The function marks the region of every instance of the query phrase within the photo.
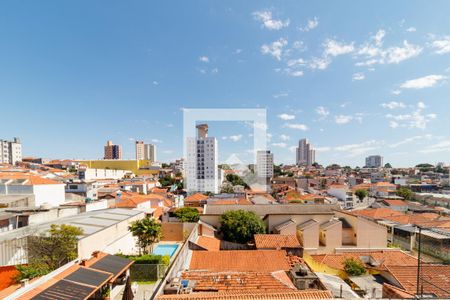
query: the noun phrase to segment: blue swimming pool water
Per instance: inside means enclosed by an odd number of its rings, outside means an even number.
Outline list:
[[[172,257],[178,247],[178,244],[158,244],[155,249],[154,248],[153,254],[158,255],[168,255],[171,257]]]

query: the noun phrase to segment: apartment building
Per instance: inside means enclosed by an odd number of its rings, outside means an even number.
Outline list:
[[[264,186],[266,186],[266,189],[269,188],[270,183],[274,173],[274,166],[273,168],[274,160],[273,153],[272,153],[268,150],[259,150],[261,151],[257,151],[256,170],[257,175],[258,179],[258,183]]]
[[[122,148],[120,145],[116,145],[111,142],[113,141],[107,141],[107,143],[104,147],[104,159],[118,159],[118,160],[122,159]]]
[[[145,144],[144,141],[137,141],[135,142],[136,160],[149,160],[153,162],[157,161],[156,154],[156,145],[152,144]]]
[[[383,166],[383,157],[379,155],[374,155],[366,157],[365,162],[365,166],[369,168],[379,168]]]
[[[296,163],[297,165],[310,166],[315,162],[315,151],[312,146],[309,142],[308,139],[302,139],[299,141],[299,145],[296,149]]]
[[[1,140],[0,138],[0,163],[5,163],[14,165],[18,162],[22,161],[22,148],[21,143],[19,138],[15,137],[13,141]]]
[[[186,180],[188,193],[197,192],[205,192],[218,193],[220,184],[218,164],[218,144],[216,138],[212,137],[208,137],[208,124],[201,124],[196,126],[197,130],[197,137],[188,137],[186,141],[187,145]]]

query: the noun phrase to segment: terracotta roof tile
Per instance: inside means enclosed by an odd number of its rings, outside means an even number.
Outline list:
[[[449,297],[448,291],[450,291],[450,266],[446,265],[422,265],[420,278],[424,280],[420,281],[423,285],[423,293],[432,293],[439,297]],[[405,290],[407,292],[412,293],[416,293],[417,266],[388,266],[387,270],[391,273]],[[433,285],[427,283],[427,281],[432,283]]]
[[[300,243],[295,235],[291,235],[269,234],[255,234],[254,236],[256,248],[259,249],[274,249],[278,250],[287,247],[295,248],[296,247],[300,247]]]
[[[210,251],[219,251],[220,249],[221,240],[220,240],[216,238],[204,236],[199,236],[196,242],[196,244]]]
[[[351,212],[352,214],[362,216],[368,217],[372,219],[384,219],[389,216],[401,216],[405,215],[404,213],[388,208],[377,208],[373,209],[369,209],[355,210]]]
[[[190,195],[186,197],[184,201],[198,202],[202,201],[206,201],[209,197],[203,194],[199,193],[195,193],[195,194]]]
[[[193,251],[192,258],[190,264],[190,270],[203,270],[212,272],[235,271],[239,271],[243,272],[247,271],[264,272],[269,272],[281,270],[289,270],[290,267],[286,258],[286,252],[283,250],[237,250],[235,251]]]
[[[265,291],[261,292],[256,292],[254,291],[246,293],[195,293],[189,294],[167,295],[159,296],[158,300],[167,300],[171,299],[188,300],[288,300],[311,299],[309,300],[318,299],[334,299],[329,291],[313,290],[304,290],[302,291],[273,291],[269,292]]]

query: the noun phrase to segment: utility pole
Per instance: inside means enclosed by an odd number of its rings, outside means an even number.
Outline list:
[[[418,297],[420,292],[420,280],[421,262],[421,233],[422,227],[418,226],[417,226],[419,230],[418,235],[419,233],[418,242],[418,257],[417,272],[416,293],[416,297]]]

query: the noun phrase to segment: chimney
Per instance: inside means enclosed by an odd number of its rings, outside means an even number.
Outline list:
[[[98,258],[100,253],[100,251],[94,251],[92,254],[92,255],[94,258]]]
[[[80,263],[81,266],[86,266],[87,259],[82,259]]]
[[[21,287],[26,287],[28,285],[29,281],[29,279],[23,279],[20,281]]]

